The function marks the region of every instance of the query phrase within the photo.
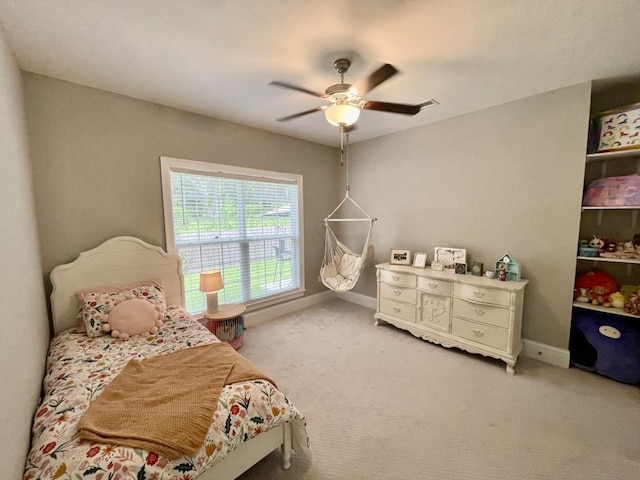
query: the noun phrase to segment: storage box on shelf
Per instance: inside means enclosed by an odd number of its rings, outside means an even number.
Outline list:
[[[505,282],[467,274],[462,275],[451,272],[392,265],[385,263],[376,266],[378,291],[377,301],[376,324],[382,321],[408,331],[417,337],[448,347],[456,347],[469,352],[500,359],[507,364],[506,371],[514,375],[516,361],[522,350],[522,341],[521,337],[524,290],[527,280]]]

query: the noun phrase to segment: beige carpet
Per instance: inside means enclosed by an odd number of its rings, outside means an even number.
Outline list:
[[[244,479],[300,479],[317,480],[340,479],[592,479],[623,480],[640,479],[640,389],[572,368],[564,369],[526,358],[519,359],[514,377],[507,375],[502,362],[427,343],[391,326],[374,327],[372,310],[337,299],[249,329],[241,352],[274,379],[306,416],[313,457],[310,462],[294,455],[290,471],[281,470],[279,452],[274,452],[239,478]]]

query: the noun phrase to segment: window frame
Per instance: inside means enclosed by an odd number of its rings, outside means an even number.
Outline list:
[[[231,165],[161,156],[161,177],[165,239],[168,253],[178,255],[175,240],[173,208],[171,182],[171,171],[177,171],[197,175],[206,175],[235,176],[249,180],[260,181],[264,179],[289,183],[297,185],[298,203],[298,257],[296,263],[298,267],[299,283],[297,288],[252,300],[246,301],[245,305],[248,311],[273,305],[304,296],[305,292],[304,237],[303,196],[303,175],[271,171]]]

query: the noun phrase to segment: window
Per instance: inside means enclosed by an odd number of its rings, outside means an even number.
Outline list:
[[[244,303],[248,305],[267,304],[302,295],[304,291],[302,226],[302,175],[297,175],[202,162],[161,157],[161,165],[166,238],[168,252],[180,255],[185,280],[186,308],[191,314],[206,310],[206,295],[199,291],[199,275],[201,271],[220,269],[223,275],[224,289],[217,293],[220,303]]]

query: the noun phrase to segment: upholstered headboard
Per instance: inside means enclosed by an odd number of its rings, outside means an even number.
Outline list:
[[[185,306],[185,295],[180,256],[166,254],[160,247],[151,245],[137,238],[128,236],[119,236],[106,241],[94,249],[81,253],[73,262],[55,267],[51,273],[52,290],[51,302],[54,336],[76,325],[75,318],[78,312],[78,303],[76,292],[81,289],[96,286],[116,284],[121,285],[147,280],[161,280],[165,289],[167,305],[174,304]]]

